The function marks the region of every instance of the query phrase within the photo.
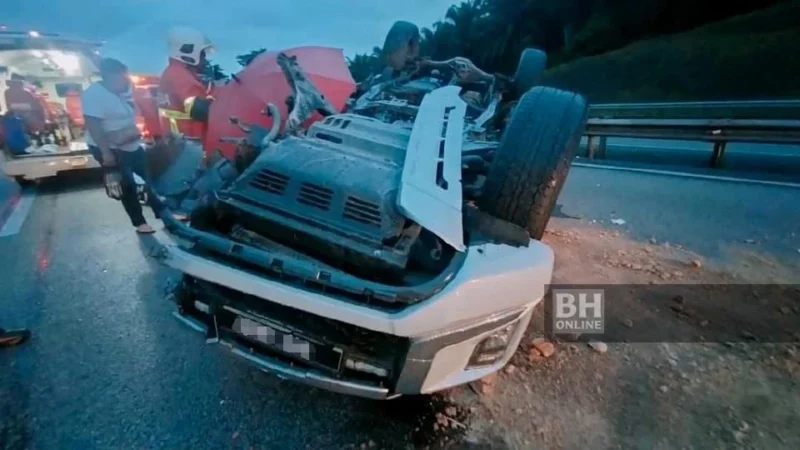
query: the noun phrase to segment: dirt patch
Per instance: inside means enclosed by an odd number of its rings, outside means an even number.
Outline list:
[[[554,221],[544,241],[556,250],[554,283],[616,285],[613,308],[607,313],[605,342],[594,342],[582,337],[570,342],[544,338],[544,315],[540,307],[528,333],[509,366],[487,382],[453,390],[445,395],[470,413],[468,433],[460,442],[441,446],[449,448],[570,449],[645,448],[800,448],[800,348],[800,290],[788,283],[799,283],[797,274],[766,256],[752,253],[725,266],[712,264],[691,251],[656,240],[636,242],[616,231],[565,221]],[[781,286],[766,286],[762,284],[785,283]]]

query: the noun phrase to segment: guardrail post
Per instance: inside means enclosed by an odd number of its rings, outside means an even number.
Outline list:
[[[587,144],[588,150],[588,159],[595,159],[595,156],[604,157],[606,152],[606,136],[593,136],[589,135]]]
[[[710,162],[710,167],[715,168],[719,167],[721,163],[726,147],[727,142],[723,141],[715,141],[714,144],[713,151]]]

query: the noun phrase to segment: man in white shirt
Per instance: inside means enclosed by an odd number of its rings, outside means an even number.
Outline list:
[[[101,62],[100,71],[102,80],[93,84],[82,93],[81,102],[86,128],[86,140],[90,150],[106,171],[107,190],[113,179],[119,176],[120,198],[124,208],[137,232],[146,234],[153,233],[154,229],[148,224],[142,213],[142,208],[137,194],[134,173],[145,180],[148,202],[158,218],[164,209],[159,199],[150,189],[146,172],[146,156],[135,120],[135,107],[129,93],[131,86],[127,67],[118,60],[107,58]]]

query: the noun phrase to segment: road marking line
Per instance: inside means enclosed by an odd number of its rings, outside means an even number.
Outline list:
[[[615,170],[652,174],[681,177],[718,181],[726,181],[738,183],[755,184],[784,187],[796,188],[800,189],[800,183],[783,182],[775,181],[750,179],[713,175],[700,174],[663,170],[638,168],[619,166],[573,162],[572,166],[596,169]]]
[[[24,190],[12,213],[10,214],[0,230],[0,237],[6,237],[18,234],[28,215],[36,198],[36,189],[32,187]]]

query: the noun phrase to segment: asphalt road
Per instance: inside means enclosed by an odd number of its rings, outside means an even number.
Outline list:
[[[152,241],[135,235],[119,205],[106,198],[100,185],[70,176],[39,186],[31,206],[18,234],[0,238],[0,326],[28,326],[35,335],[25,346],[0,352],[0,448],[60,449],[65,448],[293,448],[334,449],[373,441],[383,448],[401,448],[405,445],[444,438],[415,431],[419,424],[430,422],[431,411],[442,407],[417,398],[398,402],[372,402],[337,395],[286,382],[253,369],[217,346],[204,345],[203,337],[172,318],[173,305],[164,300],[163,288],[173,274],[148,257]],[[800,231],[800,189],[752,185],[575,167],[561,196],[558,215],[598,221],[629,231],[635,238],[657,237],[714,255],[724,244],[769,235],[757,244],[791,262],[800,259]],[[609,224],[611,218],[623,218],[625,225]]]
[[[341,396],[287,382],[253,369],[218,346],[205,346],[203,337],[171,317],[174,307],[164,300],[163,289],[171,273],[147,257],[152,241],[135,235],[120,205],[109,200],[98,185],[62,180],[42,186],[19,234],[0,239],[0,300],[0,324],[5,327],[26,326],[33,330],[34,338],[24,346],[0,352],[0,448],[64,449],[229,448],[336,449],[373,441],[384,448],[401,448],[406,442],[422,442],[433,438],[414,431],[420,421],[425,421],[433,405],[413,398],[399,403],[373,402]]]
[[[713,144],[706,142],[619,138],[608,138],[605,159],[613,161],[623,161],[665,165],[679,166],[683,169],[690,168],[704,168],[708,166],[712,152]],[[800,182],[800,145],[755,144],[751,143],[732,143],[727,146],[721,167],[729,171],[749,173],[760,172]],[[586,140],[584,136],[582,143],[585,152]]]
[[[724,250],[735,245],[747,245],[754,250],[768,254],[784,263],[800,267],[800,188],[708,179],[683,177],[581,167],[573,167],[560,197],[561,211],[564,215],[601,223],[621,230],[640,240],[655,238],[660,242],[669,242],[684,246],[712,259],[724,258],[726,254]],[[612,219],[625,220],[623,225],[612,224]],[[712,177],[719,172],[706,171]]]

